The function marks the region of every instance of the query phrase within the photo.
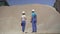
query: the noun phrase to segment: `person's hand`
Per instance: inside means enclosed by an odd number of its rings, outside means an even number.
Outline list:
[[[22,22],[21,25],[22,27]]]

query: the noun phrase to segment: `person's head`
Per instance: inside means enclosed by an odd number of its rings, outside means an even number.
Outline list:
[[[36,10],[32,9],[32,13],[36,12],[34,11]]]
[[[22,15],[25,15],[25,11],[24,12],[23,10]]]

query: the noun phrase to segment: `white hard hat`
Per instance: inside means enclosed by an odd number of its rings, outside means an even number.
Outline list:
[[[25,13],[25,11],[21,12],[24,13]]]
[[[32,11],[35,11],[33,8]]]

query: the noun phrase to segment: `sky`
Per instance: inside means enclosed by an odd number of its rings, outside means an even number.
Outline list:
[[[28,4],[43,4],[53,6],[55,2],[55,0],[7,0],[8,4],[11,5],[17,5]]]

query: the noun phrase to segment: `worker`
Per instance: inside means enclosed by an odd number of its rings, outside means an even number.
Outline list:
[[[34,9],[32,9],[32,14],[31,18],[32,28],[32,32],[37,32],[37,24],[36,26],[37,22],[37,16]]]
[[[21,20],[22,32],[26,31],[25,30],[26,22],[26,18],[25,11],[23,11],[22,14]]]

